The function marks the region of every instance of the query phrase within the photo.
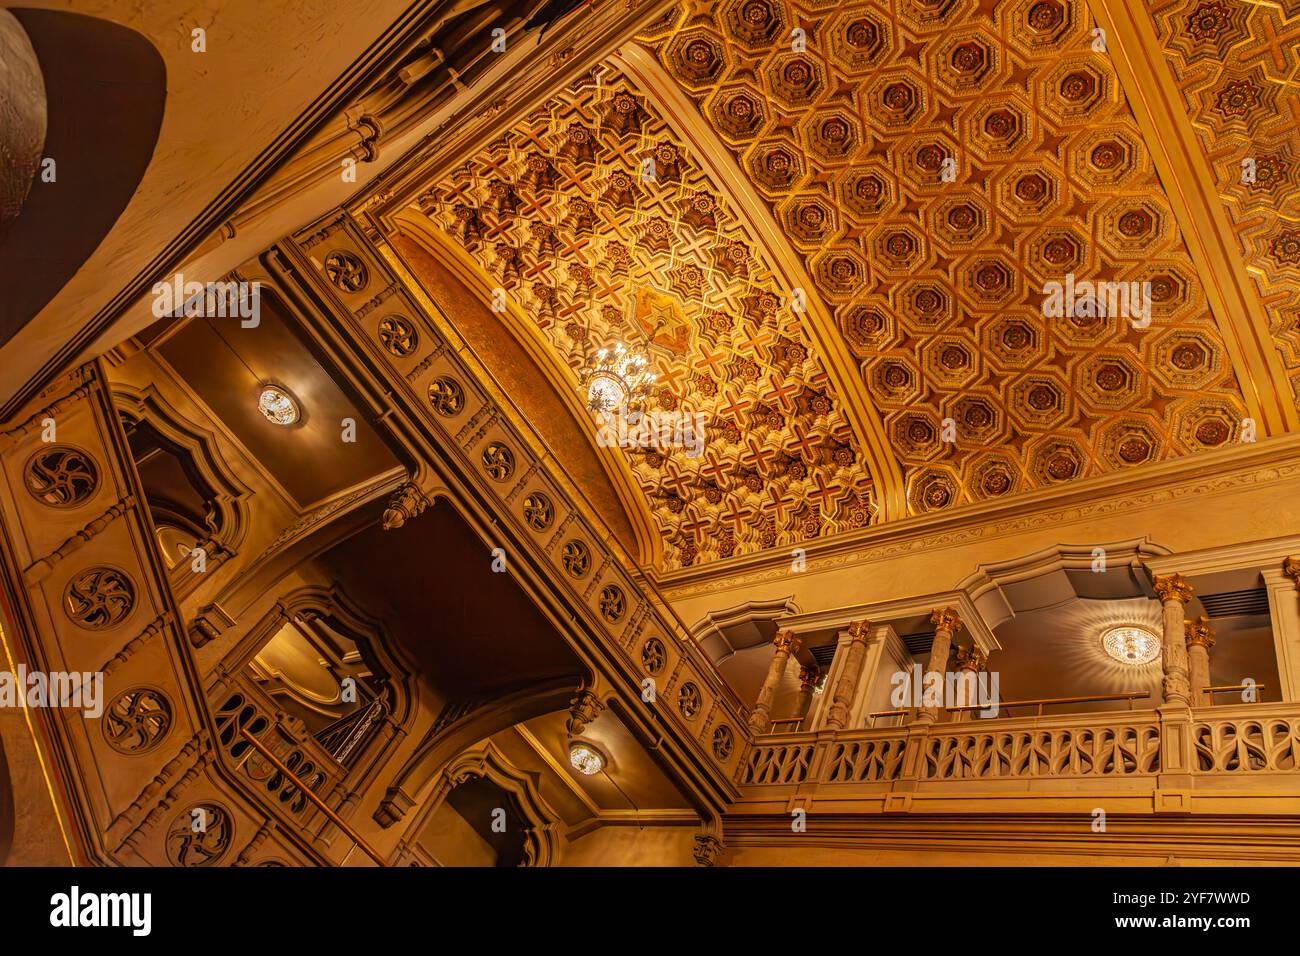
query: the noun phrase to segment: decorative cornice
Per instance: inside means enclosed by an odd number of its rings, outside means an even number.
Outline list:
[[[1123,514],[1183,499],[1236,492],[1246,487],[1300,481],[1300,434],[1292,434],[1251,444],[1239,444],[1168,461],[1072,482],[1067,485],[883,524],[807,543],[805,574],[1032,531],[1047,525],[1062,525],[1112,514]],[[789,578],[789,559],[786,553],[768,553],[718,561],[704,568],[677,571],[661,576],[656,583],[673,600]]]

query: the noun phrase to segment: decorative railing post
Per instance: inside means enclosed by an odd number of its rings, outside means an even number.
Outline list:
[[[1192,733],[1191,690],[1188,680],[1188,661],[1185,625],[1185,606],[1192,596],[1193,590],[1180,573],[1156,577],[1155,588],[1162,602],[1163,640],[1162,665],[1164,669],[1164,704],[1158,709],[1161,737],[1161,760],[1158,787],[1163,790],[1185,791],[1191,788],[1193,754]],[[1158,801],[1157,809],[1184,811],[1190,809],[1187,794],[1171,794]]]

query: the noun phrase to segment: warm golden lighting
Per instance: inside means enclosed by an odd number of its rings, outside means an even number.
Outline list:
[[[300,410],[295,398],[285,389],[276,385],[265,385],[259,397],[258,404],[259,411],[273,424],[287,426],[295,424],[300,418]]]
[[[1137,666],[1149,663],[1159,657],[1161,650],[1159,638],[1153,633],[1145,628],[1129,625],[1109,629],[1103,634],[1102,641],[1105,651],[1112,659],[1128,665]]]
[[[649,357],[638,348],[630,349],[620,342],[612,350],[604,348],[589,358],[581,374],[589,409],[599,414],[639,411],[656,376],[653,372],[648,371]]]
[[[569,756],[572,766],[581,773],[585,775],[593,775],[602,771],[606,764],[605,756],[589,744],[576,742],[570,746]]]

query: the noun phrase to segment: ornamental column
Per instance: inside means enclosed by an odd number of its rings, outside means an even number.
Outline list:
[[[1169,704],[1190,706],[1191,695],[1188,676],[1188,660],[1185,630],[1185,605],[1192,598],[1193,590],[1180,573],[1170,575],[1156,576],[1155,589],[1162,603],[1163,623],[1162,661],[1164,675],[1163,684],[1164,703]]]
[[[794,715],[806,721],[811,707],[812,697],[817,684],[821,677],[821,670],[815,665],[801,667],[799,675],[800,685],[800,690],[797,700]],[[800,729],[809,729],[801,723]]]
[[[1205,691],[1210,685],[1209,650],[1214,644],[1216,636],[1208,618],[1202,616],[1197,622],[1185,621],[1185,640],[1187,651],[1191,702],[1195,706],[1212,706],[1214,702],[1212,696]]]
[[[849,646],[844,658],[844,667],[840,672],[840,679],[836,682],[830,708],[826,713],[826,721],[821,728],[825,730],[842,730],[849,721],[849,708],[853,706],[853,698],[858,694],[858,681],[862,679],[862,663],[867,657],[867,641],[871,634],[871,621],[854,621],[849,626]]]
[[[953,703],[959,707],[971,706],[979,703],[976,691],[979,674],[985,671],[987,664],[987,655],[973,645],[968,649],[959,649],[957,655],[959,679],[956,684],[956,699]],[[972,719],[975,714],[967,710],[953,711],[953,720],[960,721]]]
[[[801,645],[801,641],[790,632],[783,631],[777,633],[773,641],[776,650],[754,709],[750,716],[749,727],[756,734],[769,732],[770,726],[772,701],[777,687],[784,674],[791,654],[796,653]]]
[[[931,621],[935,626],[935,633],[922,687],[918,689],[923,701],[926,686],[938,686],[941,694],[945,684],[945,676],[951,651],[953,634],[960,625],[960,621],[956,611],[950,608],[932,610]],[[941,707],[926,707],[922,706],[915,720],[921,723],[934,723],[938,718]],[[930,674],[937,674],[937,685],[934,678]]]

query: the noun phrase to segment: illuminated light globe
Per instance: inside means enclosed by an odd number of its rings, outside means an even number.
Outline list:
[[[651,385],[657,376],[648,370],[649,358],[642,350],[628,348],[621,342],[612,349],[603,348],[589,358],[581,372],[581,380],[586,392],[586,402],[589,409],[599,415],[636,411],[642,408]]]
[[[571,765],[583,775],[593,775],[602,771],[606,765],[605,757],[600,752],[590,745],[582,743],[573,743],[570,748],[569,755]]]
[[[1152,662],[1161,655],[1161,642],[1155,634],[1145,628],[1134,626],[1123,626],[1110,629],[1103,634],[1102,641],[1104,649],[1109,657],[1121,663],[1133,666],[1139,666]]]
[[[267,385],[262,390],[258,400],[258,409],[266,419],[276,425],[289,426],[299,421],[301,414],[297,402],[287,390],[275,385]]]

